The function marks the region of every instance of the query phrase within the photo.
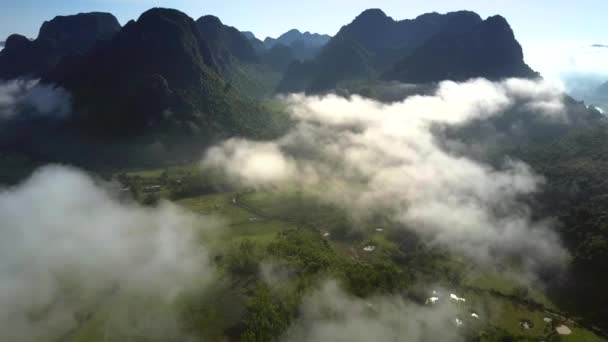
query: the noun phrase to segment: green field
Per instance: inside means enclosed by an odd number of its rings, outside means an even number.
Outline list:
[[[363,297],[374,294],[393,293],[409,288],[411,295],[405,300],[418,301],[432,292],[429,284],[466,298],[466,303],[457,308],[477,341],[498,341],[507,336],[513,340],[604,341],[599,337],[570,320],[547,299],[542,289],[522,283],[515,275],[516,271],[486,271],[473,265],[464,258],[427,245],[422,241],[409,241],[400,228],[385,221],[353,223],[342,210],[317,200],[313,194],[295,189],[254,190],[250,189],[231,189],[222,185],[222,176],[205,175],[210,186],[191,196],[176,196],[178,180],[203,177],[194,165],[157,170],[140,170],[119,174],[124,186],[144,188],[150,184],[160,184],[160,189],[151,194],[136,192],[136,198],[143,202],[149,194],[156,196],[156,200],[168,199],[195,213],[216,218],[221,224],[221,230],[211,233],[201,230],[201,239],[210,250],[216,274],[214,284],[203,290],[185,294],[173,303],[160,302],[158,298],[135,298],[124,295],[119,290],[89,308],[90,316],[67,335],[58,340],[75,341],[172,340],[159,333],[157,339],[138,335],[136,330],[130,335],[113,335],[114,323],[119,316],[137,323],[137,312],[147,312],[151,317],[167,315],[178,318],[174,325],[160,330],[185,332],[195,341],[234,341],[248,336],[248,340],[271,340],[280,335],[297,316],[299,302],[306,291],[326,279],[338,279],[350,292]],[[280,283],[270,293],[260,273],[260,262],[284,271]],[[553,333],[555,327],[542,321],[546,316],[573,329],[571,335],[558,337]],[[480,315],[479,319],[470,318],[472,311]],[[532,326],[528,330],[521,325],[528,321]],[[364,251],[367,246],[374,246],[373,251]]]

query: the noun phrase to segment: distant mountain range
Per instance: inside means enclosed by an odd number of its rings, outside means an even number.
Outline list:
[[[492,79],[498,79],[508,77],[538,77],[524,62],[522,50],[506,20],[499,16],[489,18],[484,21],[477,13],[465,11],[443,14],[433,13],[425,14],[411,20],[396,21],[377,8],[362,12],[352,23],[345,26],[322,49],[318,56],[312,60],[294,64],[289,67],[279,88],[283,92],[304,91],[319,92],[335,88],[340,82],[380,78],[411,83],[435,82],[447,79],[460,80],[476,77],[486,77]]]
[[[204,16],[195,21],[178,10],[154,8],[122,27],[110,13],[87,13],[57,17],[43,24],[37,39],[31,40],[19,35],[11,35],[0,53],[0,79],[41,78],[42,82],[60,86],[71,92],[74,111],[69,124],[84,135],[108,139],[131,139],[138,136],[177,137],[185,141],[197,136],[201,142],[232,135],[259,137],[279,134],[285,123],[260,98],[279,92],[331,92],[345,83],[389,80],[413,83],[431,83],[446,79],[459,80],[475,77],[494,79],[539,76],[524,63],[521,48],[506,20],[499,16],[483,19],[474,12],[463,11],[444,14],[429,13],[410,20],[396,21],[378,9],[366,10],[342,28],[335,37],[291,30],[275,39],[269,37],[263,42],[250,33],[225,25],[215,16]]]
[[[81,54],[89,50],[97,41],[109,39],[122,28],[115,17],[108,13],[82,13],[71,16],[59,16],[50,21],[44,22],[41,27],[38,36],[34,41],[23,36],[15,34],[10,36],[6,39],[5,46],[0,55],[0,79],[8,79],[25,76],[39,77],[56,66],[63,57],[72,54]]]
[[[265,46],[269,49],[278,44],[282,44],[288,46],[298,42],[303,45],[309,47],[321,47],[327,43],[332,37],[328,35],[323,35],[315,33],[305,32],[303,33],[296,29],[292,29],[275,39],[276,38],[267,37],[264,41]]]
[[[597,93],[608,97],[608,82],[605,82],[605,83],[599,86],[597,90]]]
[[[224,25],[218,17],[207,15],[196,20],[197,27],[202,37],[210,47],[215,58],[222,66],[228,66],[235,60],[239,62],[248,63],[253,63],[257,62],[259,57],[253,47],[242,33],[233,27]]]
[[[56,84],[69,90],[74,95],[74,104],[80,125],[97,134],[120,137],[158,130],[182,134],[188,131],[197,132],[207,137],[218,133],[246,135],[255,135],[258,127],[266,127],[269,123],[264,120],[264,113],[256,103],[239,94],[222,76],[222,72],[234,61],[256,62],[256,55],[245,39],[236,29],[224,26],[216,17],[203,17],[196,22],[183,13],[176,10],[155,8],[144,13],[135,21],[130,21],[109,40],[99,43],[89,52],[79,57],[65,58],[53,71],[43,75],[43,82]],[[258,121],[245,118],[244,114],[257,116]]]
[[[461,81],[476,77],[483,77],[494,80],[510,77],[532,78],[540,76],[525,64],[522,50],[506,20],[500,16],[494,16],[482,21],[468,23],[465,18],[457,18],[439,33],[432,37],[410,54],[403,58],[393,67],[382,75],[386,79],[412,83],[434,82],[446,79]]]
[[[277,38],[268,37],[263,41],[260,40],[251,32],[246,31],[241,33],[248,39],[255,50],[262,55],[269,53],[268,60],[280,69],[284,71],[287,58],[291,62],[298,60],[302,61],[313,58],[318,54],[321,49],[332,37],[328,35],[306,32],[303,33],[296,29],[292,29]],[[276,64],[277,59],[281,61]]]
[[[608,82],[605,82],[597,88],[595,92],[588,98],[584,99],[591,104],[600,108],[605,112],[608,113]]]

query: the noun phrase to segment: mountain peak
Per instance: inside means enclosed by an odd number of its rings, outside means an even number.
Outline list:
[[[196,24],[202,37],[209,46],[214,54],[215,60],[220,63],[220,67],[225,68],[231,64],[234,58],[242,62],[252,62],[257,61],[256,53],[253,47],[249,41],[247,35],[241,32],[237,29],[223,24],[219,18],[211,15],[207,15],[196,20]]]
[[[282,35],[290,35],[294,34],[301,35],[302,33],[297,29],[292,29],[288,31],[284,34]]]
[[[56,41],[82,39],[86,36],[94,36],[107,38],[118,31],[121,27],[115,16],[109,13],[99,12],[91,12],[87,13],[79,13],[75,15],[61,16],[57,16],[51,20],[43,23],[39,31],[38,39],[51,39]]]
[[[69,55],[87,53],[99,40],[109,40],[122,28],[115,17],[109,13],[94,12],[63,16],[58,16],[51,20],[45,22],[41,25],[38,36],[34,41],[19,35],[13,35],[8,38],[4,48],[0,53],[0,79],[11,79],[19,77],[38,77],[51,70],[58,64],[61,59]]]
[[[512,77],[534,78],[539,76],[524,62],[522,48],[515,38],[514,34],[505,18],[501,16],[493,16],[471,27],[472,20],[465,20],[461,24],[460,20],[452,21],[448,27],[422,45],[413,53],[403,59],[391,69],[383,74],[386,79],[417,83],[437,82],[448,79],[458,81],[463,81],[471,78],[482,77],[494,80]]]
[[[360,14],[359,14],[355,20],[359,19],[363,19],[376,18],[385,19],[389,18],[381,9],[377,8],[372,8],[374,9],[369,9],[365,10]]]
[[[486,19],[486,23],[499,26],[506,26],[510,27],[510,26],[508,22],[503,16],[499,15],[493,15],[495,16],[491,16]]]
[[[202,21],[212,23],[219,26],[219,25],[223,25],[222,21],[217,17],[212,15],[206,15],[201,17],[197,20],[196,20],[197,22]]]
[[[156,7],[148,10],[142,13],[138,18],[137,23],[141,24],[150,21],[164,21],[169,20],[175,22],[181,21],[186,22],[192,19],[184,13],[178,10],[168,8]]]
[[[307,31],[303,33],[297,29],[292,29],[280,35],[278,38],[267,37],[263,42],[268,50],[277,44],[282,44],[286,46],[291,46],[294,44],[299,42],[303,46],[315,48],[319,48],[325,45],[332,37],[328,35],[323,35]]]
[[[32,42],[27,37],[17,34],[11,34],[6,40],[4,44],[6,49],[11,49],[20,48]]]
[[[247,39],[252,40],[257,39],[257,38],[253,32],[249,31],[241,31],[241,35],[242,33]]]
[[[71,60],[65,60],[53,71],[41,78],[43,82],[58,84],[71,92],[75,100],[76,113],[82,114],[75,119],[81,120],[84,128],[98,134],[108,134],[116,136],[142,131],[150,125],[156,125],[163,120],[162,114],[169,108],[177,112],[189,112],[199,107],[192,94],[202,94],[214,84],[219,83],[216,73],[216,62],[207,42],[203,39],[193,19],[181,12],[173,9],[155,8],[145,12],[135,21],[130,22],[106,43],[98,45],[88,53]],[[107,103],[106,98],[112,98],[114,103]]]

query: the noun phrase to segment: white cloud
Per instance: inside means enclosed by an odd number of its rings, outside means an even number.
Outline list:
[[[513,255],[527,255],[528,263],[564,261],[566,255],[548,221],[532,220],[529,208],[519,198],[535,193],[544,180],[522,162],[507,160],[500,169],[445,151],[437,143],[431,129],[437,125],[462,125],[473,120],[499,116],[515,107],[529,109],[532,115],[559,120],[565,119],[561,89],[549,83],[524,80],[511,80],[495,83],[480,79],[463,83],[443,82],[433,96],[412,96],[401,102],[384,104],[356,96],[348,99],[335,96],[315,97],[293,95],[286,98],[297,124],[287,135],[273,142],[260,142],[232,139],[211,149],[203,163],[203,167],[221,167],[235,180],[249,185],[294,184],[318,192],[318,196],[346,209],[356,219],[366,219],[379,212],[442,245],[486,263],[497,262],[496,256]]]
[[[61,118],[69,114],[71,109],[71,96],[65,89],[46,84],[41,84],[36,80],[12,80],[10,81],[0,82],[0,119],[7,119],[19,114],[26,114],[34,116],[51,116]]]
[[[448,303],[444,305],[422,306],[407,302],[397,295],[362,299],[350,296],[340,289],[335,282],[327,282],[318,290],[305,297],[301,306],[299,319],[286,333],[282,340],[293,342],[320,341],[352,342],[385,341],[460,341],[464,339],[454,321],[460,315],[456,307]],[[459,319],[464,319],[462,314]]]
[[[204,284],[211,276],[205,248],[196,241],[193,229],[202,224],[209,229],[215,225],[211,219],[203,220],[168,203],[162,203],[158,208],[144,208],[134,204],[120,201],[97,182],[82,172],[67,167],[49,166],[39,170],[23,184],[0,191],[0,215],[2,222],[0,231],[0,340],[30,340],[62,334],[76,326],[78,313],[98,310],[95,304],[109,302],[117,292],[124,296],[119,302],[127,307],[131,296],[140,296],[140,306],[147,309],[131,312],[130,320],[118,321],[110,319],[106,324],[118,324],[109,329],[114,334],[119,334],[122,328],[134,331],[141,325],[155,325],[166,329],[161,336],[171,336],[179,330],[174,313],[155,310],[150,301],[170,302],[179,294],[196,284]]]

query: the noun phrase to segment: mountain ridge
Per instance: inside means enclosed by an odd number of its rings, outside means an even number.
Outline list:
[[[9,79],[26,76],[39,77],[56,66],[62,58],[71,54],[81,54],[87,52],[100,40],[106,40],[112,37],[121,27],[116,18],[111,13],[95,12],[90,12],[66,16],[58,16],[53,19],[42,24],[37,39],[31,40],[21,35],[13,34],[8,37],[4,48],[0,53],[0,79]]]
[[[221,68],[211,47],[203,38],[194,20],[180,11],[162,8],[155,8],[145,12],[136,20],[130,21],[109,41],[99,45],[91,52],[80,58],[64,60],[61,66],[44,77],[41,81],[58,85],[70,91],[73,95],[77,123],[92,134],[120,138],[155,132],[191,132],[185,136],[207,139],[216,134],[247,134],[268,123],[264,120],[265,114],[260,112],[260,106],[237,93],[221,76]],[[245,115],[259,115],[259,122],[254,122]]]
[[[234,58],[237,62],[247,63],[253,63],[258,62],[258,56],[246,36],[237,29],[231,26],[224,25],[219,18],[211,15],[205,15],[196,20],[196,24],[203,38],[211,47],[214,52],[216,60],[224,67],[232,63]]]
[[[446,30],[432,38],[420,47],[411,55],[404,58],[391,69],[384,73],[382,77],[388,80],[396,80],[408,83],[426,83],[447,80],[462,81],[473,78],[482,77],[492,80],[497,80],[510,77],[533,78],[540,76],[525,64],[521,46],[516,40],[513,32],[505,18],[497,15],[488,18],[467,31],[461,32]]]
[[[306,65],[296,64],[287,70],[281,83],[278,88],[278,92],[324,92],[335,88],[339,83],[347,81],[376,79],[394,79],[418,82],[433,82],[454,77],[459,80],[465,79],[469,76],[483,77],[487,74],[489,78],[498,79],[504,77],[531,77],[538,76],[524,64],[520,46],[506,21],[499,23],[499,29],[492,30],[492,26],[482,31],[485,23],[494,21],[489,18],[484,21],[477,13],[470,11],[458,11],[441,14],[433,12],[420,15],[413,19],[394,20],[380,9],[368,9],[359,14],[352,22],[342,27],[339,31],[322,49],[312,62]],[[421,66],[426,57],[432,60],[431,48],[434,40],[438,41],[436,45],[444,47],[441,52],[447,61],[441,61],[447,69],[437,75],[430,75],[435,71],[430,67],[426,67],[422,73],[429,73],[428,77],[404,77],[398,76],[408,68],[414,70]],[[502,51],[513,60],[508,60],[498,53],[492,55],[500,57],[495,65],[474,72],[466,70],[473,68],[462,58],[478,54],[482,55],[491,51]],[[501,47],[491,43],[492,35],[496,35],[500,40]],[[466,43],[474,52],[462,51],[461,43]],[[450,59],[457,53],[461,61],[457,63]],[[302,69],[306,69],[306,79],[295,79],[303,76]],[[419,59],[407,58],[416,54],[418,49]],[[476,42],[483,39],[483,43]]]
[[[326,34],[312,33],[308,31],[302,32],[297,29],[291,29],[276,38],[268,37],[264,38],[264,43],[267,49],[271,48],[277,44],[282,44],[288,46],[292,44],[297,41],[302,41],[306,46],[311,47],[320,47],[326,44],[332,37]]]

